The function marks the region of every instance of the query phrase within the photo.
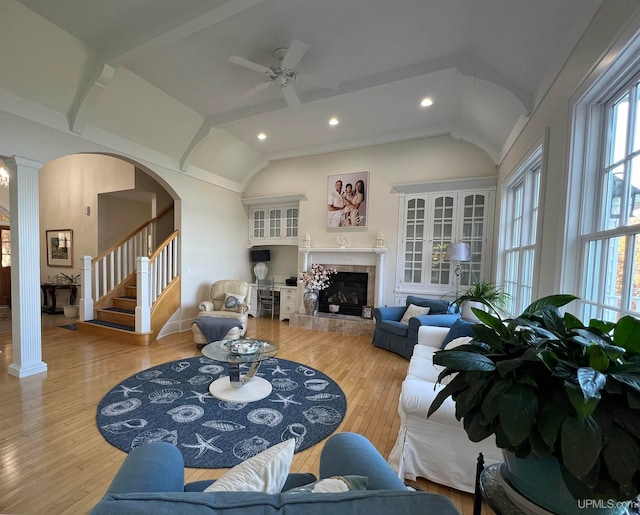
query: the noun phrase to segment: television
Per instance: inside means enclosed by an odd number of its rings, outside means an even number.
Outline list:
[[[264,249],[262,250],[250,250],[250,262],[263,262],[270,261],[270,249]]]

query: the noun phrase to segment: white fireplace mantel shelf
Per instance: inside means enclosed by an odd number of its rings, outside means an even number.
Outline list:
[[[360,248],[310,248],[302,247],[298,250],[303,256],[303,271],[309,270],[311,263],[356,265],[375,266],[375,305],[378,306],[384,305],[385,294],[386,276],[385,258],[388,249],[384,247]]]

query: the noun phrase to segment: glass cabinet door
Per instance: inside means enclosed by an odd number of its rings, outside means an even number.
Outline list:
[[[285,238],[298,238],[298,208],[286,208],[285,231]]]
[[[468,194],[463,197],[462,202],[462,241],[470,244],[471,260],[467,262],[461,262],[461,267],[460,284],[464,286],[468,286],[480,280],[482,276],[482,259],[486,205],[487,199],[485,194]]]
[[[282,208],[274,208],[269,210],[269,238],[282,238]]]
[[[265,215],[266,213],[264,209],[257,209],[253,211],[252,222],[252,236],[254,239],[259,238],[265,238]]]
[[[404,283],[417,283],[419,284],[423,282],[423,257],[425,237],[425,199],[421,198],[409,199],[407,205],[406,212],[404,270]]]
[[[432,227],[431,260],[431,284],[445,285],[450,283],[450,273],[451,263],[444,259],[447,248],[453,240],[455,205],[455,197],[452,195],[433,196],[432,207]]]

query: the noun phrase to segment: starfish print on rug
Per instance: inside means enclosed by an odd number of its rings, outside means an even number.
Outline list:
[[[292,369],[285,368],[281,368],[280,365],[276,365],[275,368],[270,368],[271,371],[272,369],[272,376],[276,374],[277,373],[279,373],[286,376],[289,375],[286,373]]]
[[[186,398],[187,399],[197,398],[202,404],[205,404],[205,399],[214,399],[214,397],[208,392],[203,393],[194,391],[192,389],[191,393],[195,394],[191,396]]]
[[[200,458],[207,450],[211,450],[220,453],[224,453],[221,449],[213,445],[212,443],[223,435],[217,435],[207,440],[199,433],[194,433],[199,443],[195,444],[188,444],[182,443],[182,446],[189,448],[199,449],[199,451],[195,458],[196,459]]]
[[[278,399],[270,399],[271,402],[281,403],[283,404],[283,408],[286,408],[291,404],[301,405],[302,403],[292,400],[293,394],[287,397],[284,396],[279,393],[275,394],[280,398]]]
[[[128,398],[131,393],[139,393],[141,394],[145,392],[138,390],[143,385],[140,385],[132,387],[128,387],[123,384],[122,384],[118,386],[122,389],[119,393],[123,393],[124,397]]]

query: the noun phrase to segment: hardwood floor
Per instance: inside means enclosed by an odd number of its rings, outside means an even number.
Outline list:
[[[88,512],[101,498],[126,454],[106,442],[97,429],[95,420],[97,404],[108,390],[123,379],[139,371],[168,361],[200,355],[189,331],[164,337],[146,348],[97,337],[83,335],[56,326],[70,321],[60,316],[43,315],[43,359],[48,365],[48,372],[19,380],[8,374],[7,368],[12,362],[11,332],[0,332],[0,513],[23,514],[75,514]],[[394,354],[372,346],[369,338],[290,328],[288,323],[250,317],[248,335],[277,341],[280,345],[279,357],[304,363],[321,370],[338,382],[348,398],[347,414],[339,430],[361,433],[371,440],[385,457],[390,453],[398,431],[397,404],[408,361]],[[472,496],[419,479],[418,488],[449,496],[463,515],[472,514]],[[292,471],[310,471],[317,474],[321,443],[293,456]],[[185,481],[218,477],[227,469],[185,469]],[[483,514],[493,513],[484,506]]]

